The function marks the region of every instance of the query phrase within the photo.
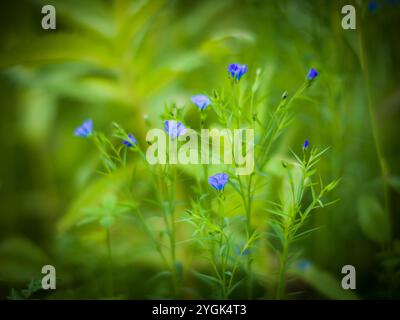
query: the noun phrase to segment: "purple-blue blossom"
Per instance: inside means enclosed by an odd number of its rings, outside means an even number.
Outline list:
[[[248,256],[251,252],[250,248],[247,247],[247,248],[242,247],[238,245],[237,244],[234,248],[236,254],[239,255],[244,256]]]
[[[244,74],[248,71],[247,66],[248,65],[244,64],[233,63],[228,66],[228,71],[234,80],[235,80],[239,81]]]
[[[311,68],[308,73],[307,76],[307,80],[311,80],[315,79],[318,75],[318,72],[313,68]]]
[[[308,148],[309,144],[309,141],[306,139],[303,144],[303,148],[305,149]]]
[[[205,95],[200,94],[191,97],[192,102],[201,110],[204,110],[210,103],[210,102],[209,98]]]
[[[209,184],[215,189],[219,191],[223,190],[225,186],[229,180],[229,175],[225,173],[218,173],[214,175],[209,177],[208,180]]]
[[[137,144],[137,140],[136,139],[133,135],[134,134],[128,134],[127,138],[123,140],[123,144],[127,146],[128,147],[132,147],[136,145]]]
[[[308,80],[314,80],[317,76],[318,75],[318,71],[313,68],[311,68],[309,72],[308,70],[307,79]]]
[[[300,260],[297,264],[298,269],[300,269],[302,271],[306,271],[310,269],[312,265],[310,261],[303,259],[305,260]]]
[[[74,135],[78,137],[88,137],[92,134],[93,130],[93,123],[92,119],[88,119],[83,122],[81,126],[77,127],[74,132]]]
[[[379,8],[379,3],[377,1],[373,0],[369,2],[368,5],[368,11],[371,12],[376,12]]]
[[[176,138],[184,134],[185,134],[186,130],[187,130],[185,126],[181,122],[174,120],[166,120],[164,123],[165,126],[165,130],[170,137],[175,138]]]

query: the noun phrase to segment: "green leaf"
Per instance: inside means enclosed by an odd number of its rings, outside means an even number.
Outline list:
[[[192,271],[197,278],[198,276],[198,278],[206,283],[211,284],[215,284],[220,285],[220,280],[218,278],[201,273],[196,271]]]
[[[391,176],[393,177],[389,177],[388,182],[389,185],[395,190],[396,190],[396,192],[400,193],[400,177],[398,176]]]
[[[41,276],[41,270],[44,265],[49,263],[52,260],[42,251],[43,250],[27,239],[19,237],[11,237],[4,240],[0,243],[0,279],[6,283],[14,285],[25,285],[31,280],[36,277]]]
[[[98,220],[98,217],[93,215],[89,216],[83,218],[77,222],[77,226],[82,226],[92,223],[97,220]]]
[[[291,272],[306,282],[319,292],[325,296],[332,299],[345,300],[353,300],[358,299],[357,295],[350,290],[346,290],[341,287],[339,280],[334,277],[329,273],[316,267],[317,266],[312,265],[304,271],[296,269],[291,270]]]
[[[242,277],[242,279],[238,281],[232,286],[228,292],[228,297],[241,283],[242,285],[242,283],[244,279]]]
[[[67,1],[63,0],[53,0],[52,3],[55,7],[57,11],[57,15],[60,15],[63,19],[71,21],[83,30],[90,30],[106,38],[112,38],[116,33],[116,26],[110,10],[112,6],[104,4],[107,2],[86,0],[87,1],[71,0]],[[39,0],[35,1],[41,5],[45,5],[49,1]]]
[[[41,63],[46,64],[50,61],[54,61],[78,60],[92,63],[103,66],[110,66],[114,63],[109,48],[89,37],[78,34],[70,34],[60,33],[49,35],[43,35],[36,38],[22,39],[16,44],[0,54],[0,68],[3,68],[16,65],[28,63]]]
[[[114,224],[115,220],[114,216],[108,215],[100,219],[100,225],[105,228],[109,228]]]
[[[358,200],[358,220],[361,228],[363,232],[370,240],[380,244],[387,242],[390,238],[390,223],[389,218],[383,209],[381,205],[378,200],[374,196],[370,195],[361,195]]]
[[[173,274],[169,271],[165,270],[159,272],[155,275],[148,281],[153,282],[157,282],[162,279],[166,278],[170,278],[172,275]]]
[[[102,202],[104,208],[107,213],[109,213],[113,212],[116,206],[117,200],[116,196],[112,194],[109,194],[105,196]]]
[[[224,274],[230,277],[232,277],[232,272],[230,271],[225,271]]]

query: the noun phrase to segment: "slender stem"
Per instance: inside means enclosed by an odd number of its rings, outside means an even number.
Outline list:
[[[164,221],[170,245],[170,254],[169,258],[170,262],[169,266],[172,276],[173,295],[177,297],[179,296],[180,288],[177,271],[176,256],[176,237],[175,214],[175,205],[176,183],[176,168],[168,165],[166,167],[167,172],[163,172],[162,177],[166,176],[170,178],[169,183],[163,184],[164,179],[159,179],[159,175],[154,174],[153,170],[149,170],[152,174],[153,181],[156,192],[157,198],[161,206]],[[162,259],[168,267],[168,262],[159,245],[157,245],[158,250]],[[139,152],[140,156],[145,160],[145,155],[140,149]],[[164,204],[164,199],[168,202],[166,207]],[[149,166],[146,160],[145,163]]]
[[[169,187],[170,192],[169,195],[169,202],[168,207],[169,207],[168,211],[170,219],[170,231],[169,229],[170,241],[171,259],[172,265],[172,272],[174,292],[175,297],[179,297],[179,280],[177,272],[176,247],[176,235],[175,212],[175,198],[176,176],[176,169],[177,168],[173,167],[172,172],[171,184]]]
[[[123,166],[126,167],[127,161],[127,154],[128,148],[124,148],[123,152],[123,156],[122,163],[123,161]]]
[[[254,110],[253,112],[254,106],[253,107],[254,103],[254,91],[252,90],[250,101],[250,116],[252,120],[253,118],[253,116]],[[253,124],[254,124],[254,120],[253,119]]]
[[[240,87],[239,83],[235,83],[235,81],[232,82],[233,88],[233,92],[235,108],[234,109],[236,112],[235,116],[237,129],[240,129],[240,117],[241,113],[240,104]]]
[[[203,193],[206,193],[208,185],[207,186],[208,176],[208,167],[207,163],[202,165],[203,169],[204,179],[203,189]],[[200,133],[201,135],[201,131],[205,128],[205,122],[207,118],[207,115],[205,110],[201,110],[200,117]],[[207,149],[209,146],[209,141],[206,141]],[[202,142],[203,144],[203,141]],[[207,153],[208,155],[208,152]]]
[[[110,228],[106,228],[106,240],[108,256],[109,264],[110,283],[110,296],[113,297],[114,295],[114,285],[113,266],[113,261],[111,243],[111,235]]]
[[[365,86],[367,96],[369,116],[376,154],[379,162],[381,173],[383,185],[384,209],[388,217],[390,216],[389,205],[389,190],[387,180],[389,173],[385,158],[383,153],[382,148],[379,137],[378,127],[376,121],[370,87],[370,79],[368,65],[368,61],[365,49],[363,38],[362,26],[360,26],[359,35],[359,39],[360,61],[362,70],[364,74]]]
[[[141,213],[140,209],[137,208],[136,211],[139,218],[145,230],[151,240],[155,246],[157,251],[166,267],[167,268],[169,268],[169,264],[167,259],[164,254],[159,243],[158,242],[155,238],[149,227],[146,222],[144,218],[142,213]]]
[[[247,240],[249,240],[253,231],[252,230],[251,222],[252,190],[252,179],[253,175],[251,174],[248,180],[247,193],[247,204],[246,208],[247,224],[246,232],[247,236]],[[247,287],[248,299],[252,299],[252,293],[253,289],[252,280],[252,260],[251,253],[249,250],[247,257]]]
[[[222,287],[221,286],[222,295],[223,300],[228,299],[228,294],[226,288],[227,281],[226,280],[226,262],[225,260],[227,253],[220,250],[224,245],[224,223],[223,216],[224,218],[225,209],[224,196],[222,195],[221,194],[219,198],[220,206],[221,222],[220,229],[219,246],[220,252],[219,252],[221,260],[221,281]],[[224,256],[225,253],[225,258]]]
[[[280,258],[279,275],[278,286],[276,294],[276,299],[279,300],[283,298],[285,293],[286,283],[286,272],[288,253],[289,245],[288,241],[285,241],[283,248],[282,254]]]

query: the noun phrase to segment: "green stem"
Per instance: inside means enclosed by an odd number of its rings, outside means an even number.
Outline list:
[[[114,285],[113,266],[113,261],[111,243],[111,235],[110,230],[108,227],[106,230],[106,240],[108,256],[109,264],[110,283],[110,296],[113,297],[114,295]]]
[[[220,195],[219,196],[219,200],[220,208],[219,208],[221,216],[220,232],[219,243],[219,250],[221,269],[221,289],[222,297],[224,300],[228,299],[227,283],[226,276],[226,267],[228,251],[224,252],[220,250],[224,245],[225,240],[224,233],[224,216],[225,210],[224,195],[222,194]],[[227,240],[225,244],[226,244],[225,248],[227,249],[228,245],[228,241]]]
[[[390,217],[389,204],[389,190],[387,180],[389,173],[385,158],[383,153],[376,121],[370,87],[370,78],[369,74],[368,63],[364,45],[363,38],[362,26],[360,26],[359,35],[359,40],[360,60],[362,71],[364,74],[365,83],[365,87],[367,95],[368,107],[370,121],[374,144],[376,152],[380,167],[383,185],[384,209],[387,216]]]
[[[155,238],[149,227],[146,222],[143,216],[143,215],[139,209],[136,210],[136,211],[140,221],[142,224],[145,230],[145,231],[153,243],[163,262],[167,269],[168,267],[169,269],[169,264],[167,259],[164,254],[159,243],[158,242]]]
[[[286,271],[288,254],[288,250],[289,246],[288,241],[285,241],[281,257],[280,258],[279,273],[278,286],[276,294],[276,299],[279,300],[283,298],[285,293],[286,283]]]
[[[207,163],[202,165],[203,169],[204,178],[203,189],[203,193],[205,193],[207,192],[208,182],[208,167]],[[204,130],[205,126],[205,122],[207,118],[207,115],[205,110],[201,110],[200,117],[200,134],[203,128]],[[209,140],[208,142],[207,140],[207,148],[208,146]]]
[[[250,175],[248,182],[247,191],[247,204],[246,208],[247,224],[246,232],[247,236],[247,240],[249,240],[253,231],[251,226],[251,222],[252,190],[252,179],[253,175]],[[252,283],[252,260],[251,253],[249,250],[247,257],[247,286],[248,300],[252,299],[253,286]]]
[[[172,172],[172,179],[170,187],[169,202],[170,229],[169,231],[170,239],[171,254],[172,268],[172,272],[174,292],[175,297],[179,297],[179,276],[177,272],[176,249],[176,235],[175,212],[175,198],[176,176],[176,169],[177,168],[173,167]]]
[[[166,165],[167,172],[163,172],[162,177],[170,175],[170,184],[167,183],[163,184],[163,179],[159,179],[158,175],[153,172],[146,160],[145,155],[142,150],[139,150],[139,154],[144,160],[151,173],[152,171],[152,178],[156,192],[157,198],[161,206],[163,218],[165,224],[170,245],[170,267],[172,278],[173,295],[178,298],[180,291],[179,279],[177,274],[176,253],[176,236],[175,217],[175,213],[176,175],[176,170],[175,166],[172,171],[170,165]],[[168,267],[167,259],[158,245],[160,255],[161,257]],[[164,206],[164,199],[168,200],[168,206]],[[165,189],[163,193],[163,188]]]

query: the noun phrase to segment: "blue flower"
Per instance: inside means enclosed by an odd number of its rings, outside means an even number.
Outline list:
[[[374,1],[370,1],[368,4],[368,11],[371,12],[376,12],[379,8],[379,4],[378,2],[373,0]]]
[[[298,269],[300,269],[302,271],[306,271],[310,269],[312,265],[310,261],[303,259],[305,260],[300,260],[297,264]]]
[[[81,126],[75,129],[74,134],[75,136],[80,137],[88,137],[92,134],[93,130],[93,123],[92,119],[87,119],[89,120],[85,120]]]
[[[236,254],[239,255],[244,256],[248,256],[251,252],[252,251],[248,248],[245,248],[245,249],[238,245],[237,244],[234,248]]]
[[[186,130],[187,130],[185,126],[180,122],[175,120],[166,120],[164,124],[165,124],[165,130],[168,134],[170,137],[175,138],[184,134],[185,134]]]
[[[228,66],[228,70],[231,75],[233,79],[239,81],[244,74],[248,71],[247,66],[248,65],[243,64],[233,63]]]
[[[229,175],[224,173],[218,173],[214,175],[209,177],[208,180],[209,184],[215,189],[219,191],[223,190],[229,179]]]
[[[303,148],[305,149],[308,148],[309,144],[309,141],[306,139],[303,144]]]
[[[313,68],[311,68],[308,73],[307,76],[307,80],[311,80],[315,79],[318,75],[318,72]]]
[[[201,110],[204,110],[210,103],[210,102],[209,98],[205,95],[203,95],[199,94],[191,97],[192,102]]]
[[[132,147],[136,145],[137,143],[137,141],[133,135],[134,134],[128,134],[127,139],[125,139],[123,140],[123,144],[127,146],[128,147]]]

